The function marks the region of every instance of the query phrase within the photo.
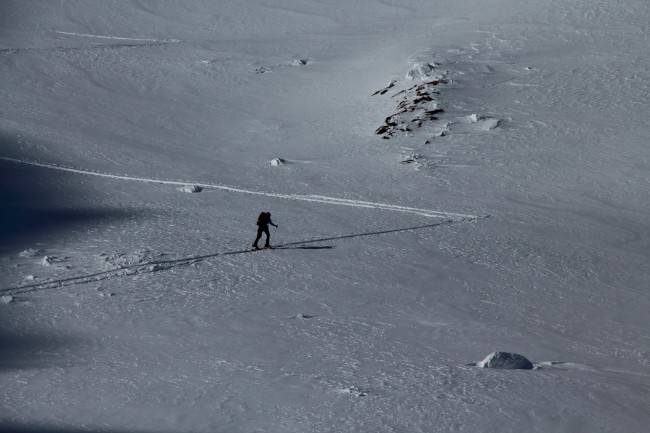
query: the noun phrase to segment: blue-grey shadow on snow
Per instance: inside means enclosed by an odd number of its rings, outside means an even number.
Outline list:
[[[0,372],[4,371],[34,369],[40,369],[52,367],[63,367],[67,365],[64,359],[64,354],[71,348],[85,344],[80,338],[44,332],[34,333],[25,333],[24,328],[27,324],[23,323],[21,332],[11,332],[7,329],[0,329]],[[23,322],[27,322],[28,318],[21,318]]]
[[[37,167],[18,164],[0,159],[0,254],[28,246],[32,243],[52,234],[82,224],[101,221],[135,217],[139,212],[89,206],[83,202],[83,191],[70,176],[69,183],[61,174]],[[61,203],[61,197],[65,197],[65,205]],[[5,140],[0,139],[0,145]],[[56,180],[53,176],[59,176]]]
[[[10,288],[0,289],[0,294],[18,294],[53,289],[69,285],[89,283],[122,276],[131,276],[162,271],[182,266],[189,266],[215,257],[222,256],[245,254],[263,254],[267,250],[253,251],[249,249],[237,250],[171,260],[157,260],[116,269],[40,283]],[[314,246],[310,244],[364,237],[427,229],[470,220],[445,220],[430,224],[393,229],[372,231],[360,233],[299,241],[280,244],[273,249],[284,250],[298,249],[311,250],[326,250],[334,248],[333,246]]]
[[[296,249],[311,250],[315,250],[332,249],[335,247],[331,246],[276,246],[278,247],[274,247],[274,249]]]

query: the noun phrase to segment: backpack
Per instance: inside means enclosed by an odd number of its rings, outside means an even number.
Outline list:
[[[266,212],[261,212],[258,217],[257,220],[257,224],[258,226],[267,225],[267,217]]]

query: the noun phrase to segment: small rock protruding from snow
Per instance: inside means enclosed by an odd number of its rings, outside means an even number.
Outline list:
[[[182,187],[179,189],[183,192],[190,193],[198,193],[202,191],[203,189],[202,187],[195,185],[186,185]]]
[[[290,63],[291,65],[296,66],[304,66],[308,64],[308,61],[304,59],[293,59]]]
[[[356,397],[365,397],[369,395],[369,392],[356,386],[350,386],[352,387],[348,387],[337,390],[338,393],[343,394],[348,394],[352,395]]]
[[[475,365],[482,368],[511,369],[533,369],[534,367],[531,361],[522,355],[506,352],[493,352],[484,359]]]
[[[402,156],[400,163],[405,164],[409,164],[417,162],[421,157],[422,156],[418,153],[412,153],[414,154],[410,154]]]
[[[100,297],[104,298],[107,297],[111,297],[115,296],[115,293],[111,292],[104,292],[103,289],[102,289],[98,287],[96,290]]]
[[[395,86],[396,82],[395,80],[391,80],[387,86],[373,93],[371,96],[380,95],[384,95],[387,91]]]
[[[42,265],[45,266],[50,266],[54,263],[56,258],[52,256],[44,256],[41,262]]]
[[[0,302],[3,304],[8,304],[14,301],[14,297],[11,295],[4,295],[0,297]]]
[[[271,166],[278,166],[285,165],[287,161],[281,158],[274,158],[269,162]]]

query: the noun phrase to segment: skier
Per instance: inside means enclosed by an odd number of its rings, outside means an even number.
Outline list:
[[[269,224],[277,228],[278,226],[271,221],[271,212],[261,212],[258,217],[257,222],[258,229],[256,238],[252,246],[254,250],[259,250],[258,242],[261,238],[263,233],[266,234],[266,241],[264,247],[267,248],[272,248],[269,243],[270,236],[268,224]]]

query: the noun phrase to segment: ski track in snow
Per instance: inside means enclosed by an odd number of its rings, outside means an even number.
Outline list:
[[[79,33],[73,32],[58,31],[54,31],[54,33],[72,36],[84,37],[102,39],[118,40],[131,41],[156,42],[160,42],[160,40],[158,39],[134,38],[128,37],[121,37],[100,35]]]
[[[0,157],[1,160],[74,173],[114,179],[179,186],[197,185],[205,189],[217,189],[223,191],[291,200],[295,200],[345,206],[383,210],[408,213],[435,218],[454,218],[462,220],[474,220],[486,217],[490,215],[482,215],[484,216],[439,211],[381,203],[317,195],[285,194],[252,190],[224,185],[195,182],[163,180],[105,173],[59,166],[55,165],[4,157]]]
[[[153,260],[89,274],[70,277],[57,280],[46,281],[39,283],[0,289],[0,295],[16,295],[80,284],[88,283],[126,276],[134,276],[168,270],[182,266],[191,266],[215,257],[250,253],[254,253],[252,249],[244,249],[198,256],[193,256],[170,260]],[[273,247],[278,250],[297,249],[307,249],[332,248],[327,246],[323,247],[317,246],[310,247],[304,245],[322,242],[326,242],[368,236],[375,236],[394,233],[426,229],[454,223],[474,221],[476,219],[466,219],[462,220],[449,220],[425,225],[345,235],[284,243]]]
[[[115,41],[115,43],[110,43],[95,45],[89,45],[77,47],[66,47],[62,46],[50,47],[36,47],[14,48],[0,49],[0,54],[7,56],[23,52],[38,52],[55,51],[64,52],[82,50],[102,50],[113,49],[136,48],[147,48],[183,42],[182,40],[171,38],[159,39],[137,38],[110,36],[58,31],[53,32],[64,35]]]

